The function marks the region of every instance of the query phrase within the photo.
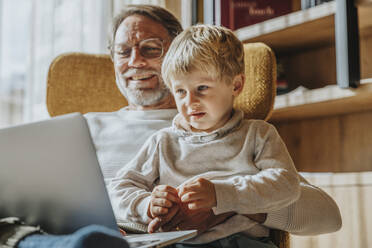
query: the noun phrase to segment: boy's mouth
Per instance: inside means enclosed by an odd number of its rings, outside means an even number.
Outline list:
[[[189,115],[189,116],[195,118],[195,119],[199,119],[203,117],[206,113],[204,112],[194,112],[190,114]]]

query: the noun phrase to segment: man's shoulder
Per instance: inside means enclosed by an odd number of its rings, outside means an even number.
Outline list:
[[[88,125],[91,132],[92,133],[94,133],[99,132],[108,127],[112,128],[120,124],[120,119],[117,113],[117,111],[113,112],[91,112],[84,114],[84,118],[86,119]]]
[[[87,121],[89,125],[100,125],[105,124],[103,125],[109,124],[110,126],[113,122],[114,123],[118,122],[124,119],[130,119],[128,118],[124,118],[122,113],[124,112],[121,108],[120,110],[109,112],[89,112],[83,115]]]
[[[84,115],[85,118],[89,120],[96,119],[106,118],[115,117],[117,116],[117,112],[119,111],[115,111],[111,112],[89,112],[85,114]]]
[[[177,109],[167,109],[141,110],[130,110],[125,107],[124,108],[111,112],[90,112],[85,114],[84,117],[89,120],[95,120],[115,118],[124,120],[143,121],[165,121],[169,122],[173,119],[177,112]]]

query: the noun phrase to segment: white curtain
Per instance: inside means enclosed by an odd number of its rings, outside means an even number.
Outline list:
[[[0,0],[0,128],[7,126],[49,118],[46,107],[46,82],[49,65],[54,58],[62,53],[69,52],[107,53],[107,36],[109,25],[113,15],[119,12],[125,4],[152,4],[167,8],[183,21],[184,27],[189,25],[191,0]]]
[[[0,0],[0,127],[49,118],[46,108],[46,82],[48,69],[52,60],[61,53],[70,52],[107,53],[107,34],[109,22],[112,17],[112,0]]]

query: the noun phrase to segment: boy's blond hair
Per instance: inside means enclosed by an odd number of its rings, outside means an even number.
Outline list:
[[[182,76],[196,69],[202,71],[206,72],[215,79],[230,83],[236,75],[244,73],[244,52],[242,44],[232,31],[224,27],[201,24],[187,28],[176,37],[171,44],[162,64],[162,76],[166,85],[171,89],[171,81],[178,76]]]

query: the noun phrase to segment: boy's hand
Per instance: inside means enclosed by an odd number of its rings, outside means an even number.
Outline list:
[[[176,203],[180,202],[179,198],[178,197],[178,193],[176,189],[170,186],[166,185],[157,185],[153,190],[151,194],[150,204],[149,205],[147,214],[150,218],[154,218],[159,216],[163,216],[168,214],[170,208]]]
[[[187,203],[188,209],[195,210],[205,208],[209,209],[217,205],[216,198],[216,194],[214,184],[210,181],[204,178],[199,178],[185,184],[178,189],[178,195],[182,203]]]
[[[153,219],[151,221],[148,226],[147,230],[149,233],[153,233],[164,225],[171,221],[175,215],[179,212],[179,206],[178,204],[174,204],[168,211],[168,214],[161,216],[156,217]]]

